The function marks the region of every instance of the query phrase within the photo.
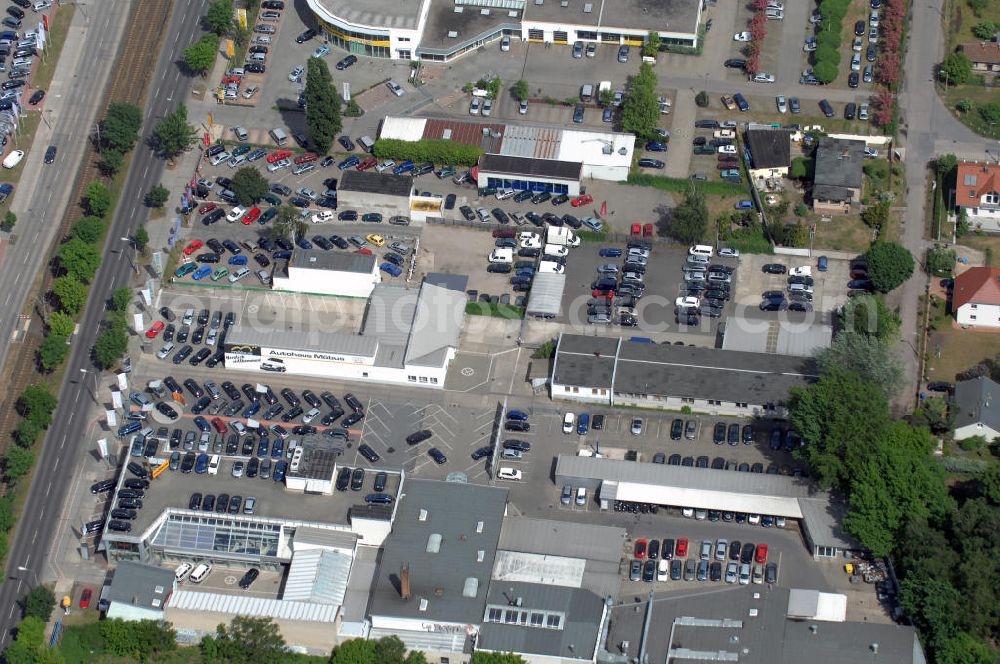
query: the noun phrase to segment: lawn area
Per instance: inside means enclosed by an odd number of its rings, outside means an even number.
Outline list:
[[[959,86],[950,86],[945,90],[938,86],[939,93],[946,106],[957,119],[974,131],[982,135],[996,139],[1000,138],[1000,126],[991,126],[984,121],[976,109],[978,105],[997,100],[998,94],[997,88],[978,85],[963,85]],[[962,100],[968,100],[972,105],[972,110],[965,112],[959,111],[956,107]]]
[[[972,233],[964,236],[958,239],[958,244],[966,246],[983,252],[986,260],[984,261],[987,266],[997,266],[1000,262],[1000,236],[986,234],[980,235]]]
[[[41,118],[41,113],[32,111],[22,118],[17,132],[10,141],[14,149],[21,149],[27,152],[32,146],[37,128]],[[17,196],[19,180],[27,160],[23,159],[14,169],[4,169],[0,181],[15,184],[15,191],[3,204],[9,207],[13,198]]]
[[[963,0],[959,0],[952,3],[952,10],[949,18],[948,43],[948,48],[946,52],[952,52],[959,44],[979,40],[972,32],[973,26],[980,22],[989,21],[1000,23],[1000,3],[990,1],[982,11],[980,17],[975,16],[971,8]]]
[[[827,217],[828,221],[824,221],[818,216],[811,213],[805,218],[815,223],[816,230],[814,241],[814,246],[817,250],[824,249],[843,251],[856,251],[860,253],[866,251],[871,242],[872,236],[872,230],[861,221],[860,215],[835,216]]]
[[[75,4],[64,3],[60,5],[50,25],[48,47],[39,62],[32,83],[34,87],[47,90],[50,84],[62,50],[75,10]]]
[[[927,380],[941,380],[954,381],[956,374],[963,371],[985,359],[992,358],[1000,354],[1000,334],[981,331],[963,330],[952,325],[952,319],[946,312],[943,300],[932,297],[932,308],[930,318],[932,330],[928,340],[927,353],[928,357],[927,368]]]

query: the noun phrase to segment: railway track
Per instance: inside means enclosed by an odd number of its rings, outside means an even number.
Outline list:
[[[104,102],[97,117],[102,118],[111,102],[127,102],[142,108],[150,73],[155,71],[161,38],[170,19],[172,0],[135,0],[132,5],[127,36],[119,49],[112,75],[104,94]],[[27,385],[45,380],[38,372],[35,359],[42,340],[40,321],[33,321],[17,352],[9,354],[3,374],[6,378],[5,397],[0,405],[0,432],[13,433],[20,418],[15,409],[17,399]],[[83,216],[83,211],[78,202],[82,200],[87,186],[93,181],[106,181],[99,168],[99,154],[88,136],[81,168],[75,180],[69,205],[60,223],[59,240],[52,245],[47,256],[46,266],[51,265],[62,239],[66,237],[71,226]],[[41,299],[51,290],[53,278],[51,269],[45,269],[40,278],[34,281],[35,293]],[[33,317],[37,314],[35,297],[28,297],[23,314]],[[101,297],[105,294],[90,294]]]

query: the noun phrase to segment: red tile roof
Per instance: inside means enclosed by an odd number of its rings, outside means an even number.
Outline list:
[[[974,63],[1000,64],[1000,43],[992,42],[969,42],[961,45],[962,52]]]
[[[953,299],[953,310],[957,311],[962,306],[969,303],[982,304],[1000,305],[1000,269],[984,267],[973,267],[959,275],[955,280]]]
[[[983,195],[990,192],[1000,192],[1000,164],[993,163],[961,162],[958,167],[956,186],[956,204],[968,206],[978,206]]]

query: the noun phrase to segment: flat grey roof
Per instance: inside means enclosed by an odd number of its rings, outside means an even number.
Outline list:
[[[591,560],[618,563],[627,532],[622,528],[556,520],[509,516],[504,518],[498,549],[545,555],[576,557]]]
[[[562,334],[559,338],[553,369],[552,383],[584,387],[611,388],[620,338],[616,337],[591,337],[580,335]]]
[[[447,273],[432,272],[425,274],[423,281],[425,283],[464,293],[467,287],[469,279],[467,275]]]
[[[525,20],[529,22],[542,22],[551,23],[556,27],[574,25],[593,26],[601,31],[614,32],[615,28],[646,32],[653,30],[664,32],[678,32],[697,33],[698,0],[569,0],[566,7],[561,6],[560,0],[544,0],[540,5],[534,0],[528,0],[525,9]],[[587,5],[591,6],[591,12],[584,11]]]
[[[432,3],[428,13],[420,45],[417,51],[427,51],[449,55],[480,38],[486,37],[506,27],[512,30],[520,30],[521,11],[497,6],[459,5],[455,3],[437,0]],[[481,9],[489,9],[489,14],[483,15]],[[455,11],[457,7],[462,7],[460,14]],[[509,16],[509,12],[513,12],[515,16]],[[449,34],[457,33],[454,37]]]
[[[527,625],[512,625],[490,622],[483,622],[477,642],[477,649],[557,657],[586,658],[593,654],[600,633],[604,604],[602,598],[587,590],[547,585],[515,582],[491,584],[487,601],[490,606],[508,607],[507,595],[520,599],[520,607],[510,607],[521,611],[546,611],[563,614],[562,629],[552,629]]]
[[[172,570],[130,561],[123,561],[118,564],[111,581],[109,595],[109,600],[148,609],[164,610],[167,598],[172,594],[175,579]]]
[[[253,346],[292,350],[313,351],[368,357],[375,356],[379,343],[377,338],[354,334],[331,332],[315,327],[308,327],[297,325],[286,328],[279,327],[237,323],[231,328],[226,340],[226,349],[229,353],[233,347]]]
[[[409,175],[396,175],[392,173],[381,173],[371,170],[363,171],[347,170],[342,173],[338,187],[338,191],[346,191],[404,197],[409,197],[413,190],[413,177]]]
[[[514,175],[519,176],[578,181],[582,172],[582,163],[578,162],[561,161],[553,159],[543,159],[524,157],[516,157],[493,154],[484,154],[479,159],[478,168],[482,171],[504,175]]]
[[[820,139],[816,154],[814,185],[824,185],[832,187],[861,188],[865,145],[864,141],[841,139],[825,137]],[[834,198],[825,198],[822,200],[838,200]]]
[[[794,323],[786,319],[758,318],[753,312],[747,311],[743,317],[752,320],[753,326],[743,326],[731,323],[726,325],[722,346],[723,350],[762,353],[775,353],[780,355],[805,357],[814,355],[816,351],[831,346],[833,332],[829,315],[820,314],[801,323]]]
[[[350,252],[337,252],[314,249],[308,250],[296,246],[288,263],[289,268],[302,269],[316,269],[367,274],[373,273],[377,256]]]
[[[373,587],[369,613],[374,616],[389,616],[442,622],[479,623],[484,613],[488,589],[507,500],[507,490],[486,486],[433,480],[407,479],[404,492],[398,503],[391,533],[386,539]],[[400,597],[400,574],[405,564],[409,568],[410,596],[406,601]],[[426,600],[425,610],[420,610],[421,600]],[[478,560],[478,551],[483,551],[482,562]]]
[[[312,9],[357,25],[362,25],[380,30],[397,29],[417,29],[419,22],[419,17],[423,4],[432,0],[367,0],[363,3],[358,3],[347,0],[307,0]]]
[[[831,622],[786,619],[789,589],[778,586],[728,586],[711,592],[697,591],[658,595],[653,606],[652,624],[657,627],[648,631],[647,650],[651,662],[698,661],[737,661],[741,664],[842,664],[849,661],[879,664],[926,664],[914,627],[891,623],[861,622]],[[645,612],[635,610],[631,604],[613,608],[607,642],[609,647],[624,640],[638,644]],[[667,660],[671,633],[674,637],[675,658]],[[877,652],[871,648],[872,643],[878,643]]]

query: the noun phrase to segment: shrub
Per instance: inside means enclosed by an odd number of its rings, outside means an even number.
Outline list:
[[[383,159],[393,159],[398,162],[407,160],[415,162],[429,161],[436,164],[460,165],[471,166],[476,164],[483,153],[482,149],[476,146],[466,145],[442,139],[426,139],[418,141],[406,141],[395,139],[378,139],[375,144],[373,154],[377,157]]]

